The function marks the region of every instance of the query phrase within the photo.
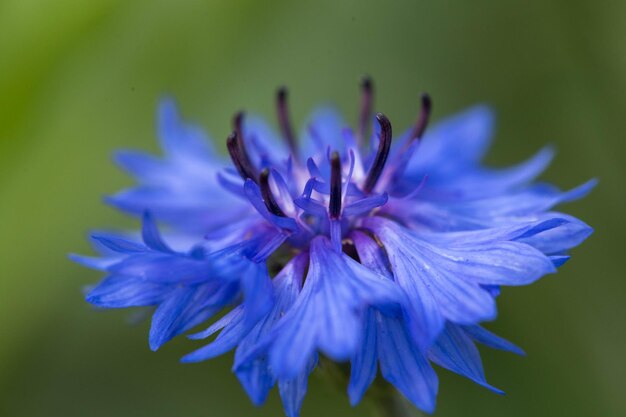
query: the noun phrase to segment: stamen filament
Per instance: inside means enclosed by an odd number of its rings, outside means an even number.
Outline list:
[[[357,136],[357,140],[362,143],[366,140],[368,128],[371,120],[371,115],[373,104],[373,83],[371,77],[366,77],[362,80],[361,87],[361,103]]]
[[[240,111],[241,112],[236,113],[233,119],[233,125],[237,137],[236,142],[238,151],[238,155],[241,161],[241,165],[246,169],[246,175],[253,175],[246,178],[251,178],[254,182],[258,182],[257,179],[257,169],[251,161],[245,145],[245,139],[243,133],[243,126],[244,112]]]
[[[409,139],[406,144],[408,144],[414,140],[419,140],[423,135],[427,127],[432,111],[432,102],[430,96],[426,93],[421,94],[421,102],[422,104],[420,114],[416,123],[412,131]]]
[[[367,194],[371,193],[378,181],[381,175],[388,157],[391,145],[392,135],[392,127],[388,118],[381,113],[377,113],[376,116],[377,121],[380,127],[379,144],[375,158],[365,180],[363,187],[363,191]]]
[[[245,150],[245,147],[241,145],[242,141],[236,131],[230,134],[227,139],[227,149],[234,165],[240,175],[244,180],[249,178],[256,183],[257,179],[256,170],[250,161]]]
[[[332,219],[338,219],[341,212],[341,189],[342,191],[341,183],[342,179],[341,174],[341,161],[338,152],[334,151],[331,156],[330,160],[331,164],[330,193],[329,210],[329,217]]]
[[[280,126],[283,136],[287,143],[293,155],[297,157],[297,148],[296,141],[289,115],[287,101],[288,92],[286,87],[281,87],[277,92],[277,112]]]

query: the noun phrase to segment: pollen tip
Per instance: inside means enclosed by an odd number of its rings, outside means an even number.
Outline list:
[[[286,86],[280,86],[277,90],[276,94],[278,99],[278,100],[283,101],[287,98],[288,92],[288,90]]]
[[[296,138],[292,128],[291,120],[289,116],[287,99],[288,95],[288,91],[285,86],[281,86],[277,89],[276,98],[276,103],[278,119],[280,127],[283,137],[287,143],[293,155],[297,155],[298,151],[296,143]]]
[[[232,146],[237,140],[237,135],[236,131],[234,131],[230,133],[227,138],[227,146]]]
[[[375,116],[378,122],[383,130],[387,130],[391,128],[391,124],[389,120],[384,114],[379,112]]]
[[[432,102],[431,98],[429,94],[425,92],[424,91],[421,95],[421,100],[423,109],[428,112],[430,112],[432,108]]]
[[[241,111],[236,112],[234,116],[233,117],[233,125],[235,128],[239,128],[242,124],[244,116],[244,111],[240,110]]]
[[[373,82],[370,76],[367,75],[362,78],[360,86],[361,86],[361,99],[359,117],[357,135],[358,142],[362,142],[368,134],[369,126],[371,122],[371,118],[373,103]]]
[[[415,126],[411,135],[411,140],[419,140],[423,135],[428,125],[431,113],[432,113],[432,101],[428,93],[422,93],[420,97],[421,101],[421,108],[419,116]],[[411,142],[407,142],[407,146],[408,144]]]
[[[371,91],[373,86],[373,81],[371,77],[368,75],[364,75],[361,81],[361,88],[365,91]]]

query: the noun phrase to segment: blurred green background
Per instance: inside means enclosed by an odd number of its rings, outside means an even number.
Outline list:
[[[500,302],[500,319],[490,327],[527,349],[527,358],[486,350],[483,356],[489,381],[509,393],[502,398],[443,370],[436,416],[626,416],[626,337],[624,331],[626,283],[622,269],[624,244],[624,181],[626,86],[626,1],[557,1],[335,1],[62,1],[0,0],[0,416],[269,416],[282,415],[276,392],[264,408],[253,408],[229,370],[231,356],[196,365],[180,365],[178,358],[198,345],[181,337],[154,354],[147,347],[147,323],[128,325],[128,312],[96,312],[82,300],[81,286],[96,281],[100,275],[68,262],[67,252],[90,253],[85,238],[89,228],[136,225],[134,221],[103,205],[100,197],[132,182],[110,163],[110,153],[119,146],[156,150],[154,111],[158,98],[166,92],[176,96],[186,117],[203,125],[221,143],[228,132],[230,115],[242,108],[256,110],[273,119],[273,92],[281,83],[290,86],[293,116],[300,123],[315,104],[332,99],[354,121],[357,115],[358,79],[366,73],[375,77],[378,107],[398,126],[410,124],[418,109],[418,92],[428,90],[435,101],[435,119],[476,102],[491,102],[498,112],[497,139],[489,158],[495,166],[523,160],[548,142],[556,145],[559,156],[544,177],[567,189],[595,176],[601,183],[589,198],[563,208],[596,227],[596,232],[558,273],[530,287],[505,290]],[[344,394],[313,377],[302,416],[362,416],[370,411],[367,403],[352,410]]]

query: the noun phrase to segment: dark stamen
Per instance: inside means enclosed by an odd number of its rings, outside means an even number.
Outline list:
[[[365,180],[363,187],[363,191],[368,195],[373,190],[381,175],[388,157],[390,149],[392,137],[392,127],[388,118],[381,113],[377,113],[376,116],[377,121],[380,127],[379,144],[375,158]]]
[[[280,87],[277,92],[277,110],[280,127],[284,137],[293,155],[297,155],[296,139],[295,138],[289,116],[288,108],[287,103],[287,98],[288,92],[286,87]]]
[[[270,171],[266,168],[260,173],[259,180],[259,184],[263,199],[269,211],[278,216],[287,217],[280,207],[277,203],[271,191],[269,184],[269,177]]]
[[[362,142],[366,139],[366,136],[370,122],[373,102],[373,83],[371,77],[366,77],[362,80],[361,87],[362,94],[361,97],[361,103],[359,119],[358,139]]]
[[[407,144],[416,139],[421,139],[422,136],[427,127],[432,110],[432,104],[430,96],[426,93],[423,93],[421,96],[422,107],[417,121],[411,133],[411,135]]]
[[[329,215],[331,219],[335,219],[339,218],[341,210],[341,182],[342,178],[340,158],[338,152],[334,151],[331,156],[330,160],[331,164],[330,195],[329,208]]]
[[[242,154],[246,158],[248,158],[247,152],[245,146],[243,131],[243,126],[244,112],[240,111],[235,114],[233,118],[233,128],[237,135],[238,139],[238,146]]]
[[[240,111],[241,112],[236,113],[233,119],[234,133],[235,137],[232,141],[236,146],[233,148],[237,150],[236,155],[239,162],[235,162],[233,155],[229,147],[229,152],[234,163],[241,176],[245,179],[249,178],[256,182],[257,182],[257,171],[250,159],[245,144],[243,132],[243,123],[244,113]]]
[[[238,111],[234,116],[232,121],[234,130],[240,138],[243,138],[243,130],[242,126],[243,124],[244,112],[242,111]]]
[[[227,141],[227,149],[232,161],[240,175],[244,180],[249,178],[256,182],[257,182],[257,178],[256,171],[250,162],[244,148],[242,153],[242,147],[240,143],[242,142],[239,137],[237,132],[235,131],[228,136]]]

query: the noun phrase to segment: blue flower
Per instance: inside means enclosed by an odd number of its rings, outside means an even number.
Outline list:
[[[289,117],[286,89],[279,89],[276,99],[279,133],[258,117],[238,113],[233,119],[233,132],[226,141],[231,164],[213,151],[201,130],[182,121],[172,100],[164,100],[159,109],[159,135],[164,156],[159,158],[136,151],[118,152],[115,162],[136,177],[139,184],[106,199],[110,204],[128,213],[143,216],[142,233],[93,233],[92,240],[101,257],[72,256],[78,263],[107,272],[105,278],[87,292],[87,301],[101,308],[154,307],[149,341],[152,349],[220,314],[220,318],[190,339],[215,339],[184,357],[182,362],[198,362],[235,350],[233,371],[254,403],[262,405],[272,387],[277,384],[287,416],[298,416],[306,391],[308,378],[322,356],[336,362],[351,362],[349,397],[355,405],[373,382],[378,371],[420,410],[433,412],[439,381],[430,363],[445,367],[499,393],[486,381],[476,343],[521,354],[522,350],[479,325],[497,317],[496,300],[502,286],[527,285],[552,272],[569,259],[569,251],[590,236],[593,229],[574,217],[553,210],[556,205],[583,197],[596,185],[593,180],[567,192],[535,181],[554,156],[550,147],[511,169],[491,169],[482,164],[492,134],[493,114],[487,107],[477,106],[427,129],[432,106],[429,96],[422,95],[422,107],[415,124],[394,140],[390,121],[381,112],[372,117],[373,88],[370,79],[363,82],[361,109],[357,129],[351,130],[336,111],[326,108],[315,111],[297,136]],[[161,234],[156,221],[167,227]]]
[[[248,321],[255,322],[266,314],[271,306],[273,298],[271,282],[264,259],[255,258],[268,245],[277,245],[274,237],[267,239],[267,234],[260,230],[256,237],[241,244],[233,245],[209,254],[200,246],[195,246],[184,252],[175,252],[163,241],[150,215],[146,213],[143,220],[142,243],[112,234],[95,233],[91,237],[105,257],[96,260],[75,255],[73,259],[87,266],[106,271],[107,275],[104,280],[87,292],[87,301],[99,307],[108,308],[120,308],[144,306],[155,306],[150,333],[150,346],[154,351],[173,337],[184,332],[208,319],[236,300],[239,293],[244,295]]]

